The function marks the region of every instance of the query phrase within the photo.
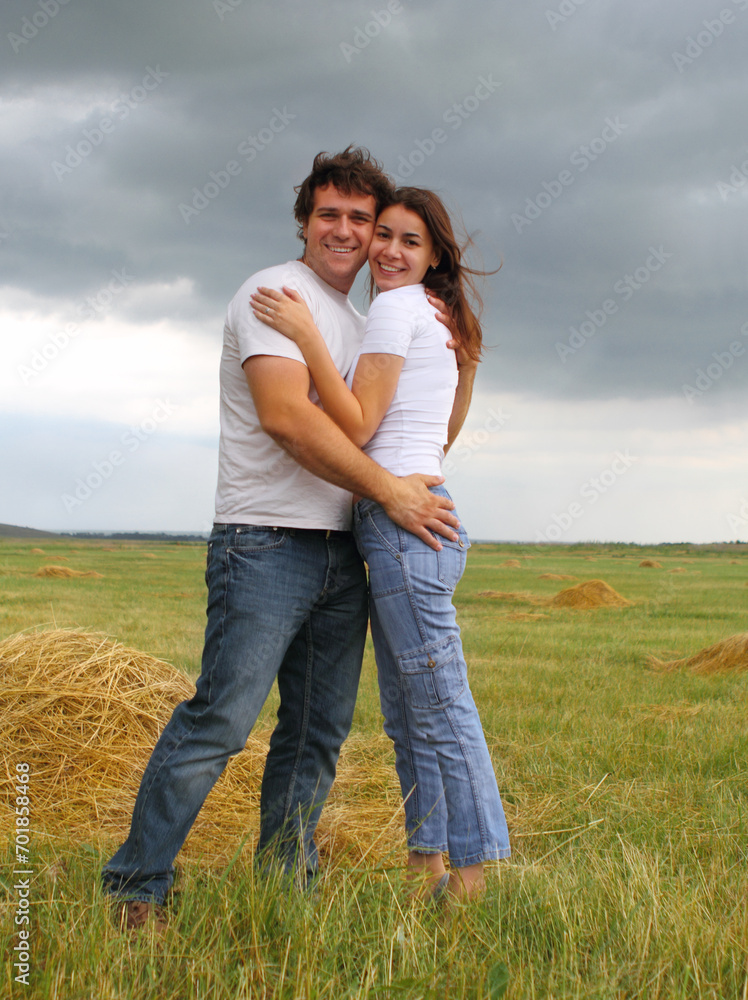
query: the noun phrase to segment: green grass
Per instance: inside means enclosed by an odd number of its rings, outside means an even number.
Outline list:
[[[193,860],[184,863],[169,932],[162,940],[123,938],[108,921],[95,878],[105,852],[67,839],[63,829],[40,831],[33,837],[32,974],[29,988],[13,982],[12,959],[6,958],[4,993],[64,1000],[144,998],[484,998],[748,998],[748,729],[745,712],[748,674],[700,675],[650,671],[645,658],[686,656],[747,628],[748,558],[740,548],[587,546],[550,547],[474,545],[456,600],[471,677],[510,823],[514,856],[491,871],[486,899],[452,917],[405,901],[399,870],[388,865],[353,868],[332,857],[313,896],[257,879],[246,852],[220,871]],[[204,617],[201,546],[128,544],[108,553],[99,543],[42,542],[46,556],[31,555],[32,542],[0,544],[1,636],[45,623],[92,628],[171,661],[193,676],[198,668]],[[572,574],[580,581],[601,578],[634,604],[630,608],[580,612],[480,598],[483,589],[550,596],[574,582],[540,580],[543,573]],[[373,657],[367,651],[355,730],[376,733],[380,728]],[[53,580],[34,578],[35,568],[67,555],[71,567],[99,571],[102,579]],[[13,879],[8,855],[3,941],[7,957],[15,944]],[[507,619],[515,610],[547,615],[528,622]],[[663,569],[639,568],[644,557],[660,560]],[[507,558],[520,558],[520,570],[502,566]]]

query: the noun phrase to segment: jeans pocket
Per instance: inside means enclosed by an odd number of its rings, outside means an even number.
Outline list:
[[[255,550],[266,550],[280,547],[285,541],[287,536],[287,529],[282,528],[259,526],[246,526],[237,529],[231,542],[227,547],[228,553],[243,553]]]
[[[398,661],[405,689],[408,694],[410,703],[415,709],[440,709],[451,705],[463,692],[466,681],[463,657],[458,636],[451,636],[399,656]]]
[[[466,551],[469,544],[460,539],[458,543],[450,542],[442,538],[442,549],[437,552],[438,580],[452,593],[463,575],[466,563]]]

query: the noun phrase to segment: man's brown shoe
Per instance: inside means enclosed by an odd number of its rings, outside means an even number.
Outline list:
[[[163,908],[159,904],[136,900],[130,900],[122,902],[117,902],[113,904],[117,916],[120,929],[132,932],[151,928],[161,935],[167,928],[167,923]]]

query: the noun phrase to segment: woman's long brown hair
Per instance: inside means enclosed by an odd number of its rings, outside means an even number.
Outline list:
[[[474,361],[479,361],[482,351],[482,332],[480,321],[483,305],[482,300],[476,289],[473,277],[491,273],[470,268],[462,262],[464,248],[457,241],[449,215],[440,198],[430,189],[412,187],[399,187],[384,208],[398,204],[418,215],[425,224],[434,246],[435,253],[439,258],[438,266],[429,268],[422,281],[425,288],[443,300],[450,309],[464,350]],[[372,281],[370,291],[374,292]]]

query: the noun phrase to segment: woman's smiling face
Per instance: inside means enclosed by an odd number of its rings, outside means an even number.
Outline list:
[[[391,205],[383,210],[378,217],[368,255],[369,264],[376,287],[382,291],[420,283],[423,279],[429,266],[436,266],[439,261],[425,223],[418,214],[400,205]]]

